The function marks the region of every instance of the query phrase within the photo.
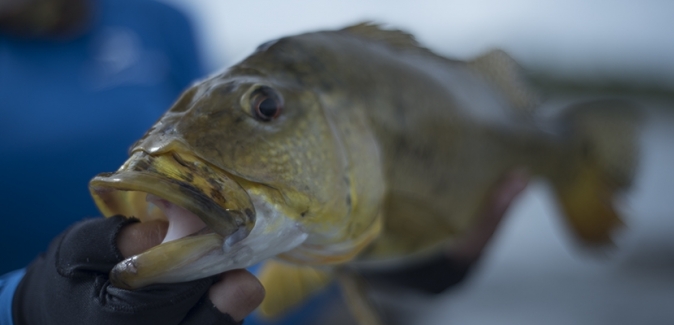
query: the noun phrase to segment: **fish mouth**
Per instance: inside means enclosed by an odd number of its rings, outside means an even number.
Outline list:
[[[121,262],[111,270],[110,279],[114,286],[127,289],[133,289],[156,283],[182,282],[206,277],[222,271],[218,263],[236,243],[246,238],[255,226],[256,218],[255,208],[248,194],[233,176],[189,153],[167,152],[155,156],[140,150],[134,153],[117,172],[99,174],[90,181],[89,188],[95,202],[102,214],[107,217],[118,215],[137,218],[142,222],[160,220],[168,222],[168,231],[161,244]]]

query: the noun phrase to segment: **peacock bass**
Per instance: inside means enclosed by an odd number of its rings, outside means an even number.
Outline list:
[[[170,222],[165,242],[118,264],[110,274],[115,286],[132,289],[150,284],[192,280],[251,265],[274,257],[260,275],[267,292],[261,311],[275,316],[326,284],[345,265],[391,266],[422,258],[447,247],[472,226],[489,190],[504,173],[521,166],[552,182],[571,229],[586,244],[610,243],[612,230],[622,225],[611,204],[612,193],[630,185],[636,162],[634,114],[630,106],[617,101],[599,101],[573,105],[552,119],[541,119],[537,113],[538,99],[526,84],[515,62],[501,51],[494,51],[469,62],[447,59],[419,45],[412,35],[371,24],[360,24],[339,30],[315,32],[278,39],[264,44],[243,61],[192,86],[131,149],[130,157],[117,172],[99,174],[90,183],[90,192],[104,216],[117,215]]]

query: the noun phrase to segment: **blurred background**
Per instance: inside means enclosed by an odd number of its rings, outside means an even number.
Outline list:
[[[534,181],[512,207],[478,267],[464,284],[436,297],[382,294],[375,297],[380,304],[400,312],[404,324],[670,324],[674,321],[674,145],[674,2],[663,0],[617,1],[420,1],[348,0],[325,2],[303,0],[267,1],[163,0],[188,16],[196,36],[197,54],[203,65],[202,75],[215,72],[241,60],[263,42],[283,36],[315,30],[338,28],[366,20],[411,32],[423,44],[440,54],[453,58],[468,59],[494,48],[503,49],[517,60],[547,99],[546,110],[585,98],[608,97],[629,98],[641,104],[647,112],[641,137],[642,157],[634,187],[620,198],[619,205],[628,225],[614,249],[590,252],[576,245],[566,233],[549,188],[544,182]],[[98,214],[86,190],[86,177],[77,178],[78,194],[58,192],[58,184],[22,183],[23,175],[13,175],[1,179],[0,206],[20,206],[25,215],[3,213],[0,227],[12,227],[12,232],[0,239],[6,260],[1,266],[3,272],[26,265],[46,245],[45,241],[31,241],[34,232],[51,239],[72,221]],[[72,170],[85,168],[90,175],[116,169],[126,158],[121,143],[114,152],[103,146],[87,156],[72,158],[78,148],[53,153],[51,160],[41,160],[30,167],[37,172],[66,174]],[[291,316],[291,324],[344,323],[337,315],[345,312],[334,287]],[[48,224],[31,224],[32,207],[59,200],[69,200],[71,219]],[[44,142],[25,141],[0,154],[4,174],[12,174],[13,164],[26,165],[10,156],[50,149]],[[121,140],[127,147],[161,114],[161,110],[152,110]],[[0,88],[0,113],[8,116],[2,98],[4,89]],[[16,244],[29,247],[19,253],[12,253]],[[32,123],[36,133],[44,126]],[[52,160],[69,167],[56,168]],[[255,324],[261,321],[254,317],[247,322]],[[81,146],[97,146],[93,140]],[[117,125],[124,129],[124,120]]]
[[[400,1],[371,0],[317,1],[295,0],[284,1],[226,2],[211,0],[165,0],[185,10],[193,19],[208,70],[219,69],[241,60],[266,40],[309,31],[338,28],[364,21],[371,21],[410,32],[423,44],[444,55],[467,59],[496,47],[505,50],[533,72],[552,75],[558,79],[611,82],[621,81],[636,86],[653,86],[671,89],[674,85],[674,43],[670,33],[674,11],[674,3],[664,0],[649,0],[637,3],[633,1],[543,1],[517,0],[505,2],[492,0],[470,1]]]

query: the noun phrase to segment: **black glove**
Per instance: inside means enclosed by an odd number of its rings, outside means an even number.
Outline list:
[[[123,227],[138,220],[117,216],[109,218],[89,219],[74,225],[54,240],[46,253],[38,257],[28,268],[16,291],[12,306],[15,325],[81,324],[114,325],[121,324],[129,325],[138,324],[238,324],[229,315],[221,313],[208,298],[207,292],[214,281],[214,277],[184,283],[151,285],[144,288],[132,291],[117,288],[111,285],[108,275],[113,266],[124,259],[116,246],[116,237]]]

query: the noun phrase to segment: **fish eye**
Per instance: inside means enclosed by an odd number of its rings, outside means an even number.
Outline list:
[[[262,87],[259,88],[252,93],[250,102],[251,104],[252,115],[258,119],[265,122],[271,121],[279,116],[283,108],[283,104],[281,98],[275,91],[268,87]]]

